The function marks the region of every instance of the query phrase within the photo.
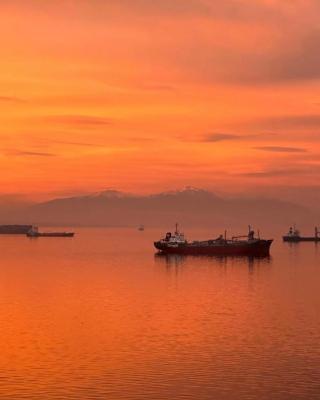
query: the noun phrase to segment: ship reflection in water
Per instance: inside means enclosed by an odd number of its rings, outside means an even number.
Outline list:
[[[240,267],[247,266],[250,273],[257,267],[270,265],[272,261],[272,257],[270,255],[262,256],[229,256],[193,255],[171,254],[167,254],[160,252],[154,254],[156,264],[161,265],[165,265],[168,269],[173,267],[178,268],[186,266],[189,264],[191,265],[195,263],[204,265],[223,267],[227,268],[236,265]]]

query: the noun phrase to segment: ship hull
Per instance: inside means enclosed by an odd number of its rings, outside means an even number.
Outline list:
[[[274,240],[261,240],[257,239],[257,240],[250,242],[217,243],[206,245],[201,245],[189,243],[172,246],[160,241],[154,243],[155,248],[164,254],[198,255],[235,256],[265,256],[269,255],[271,245]]]
[[[27,236],[32,238],[45,237],[50,237],[48,238],[57,237],[73,237],[74,235],[74,233],[56,233],[52,232],[54,233],[27,233]]]
[[[287,236],[283,236],[283,241],[286,242],[296,243],[299,242],[320,242],[320,237],[297,237]]]

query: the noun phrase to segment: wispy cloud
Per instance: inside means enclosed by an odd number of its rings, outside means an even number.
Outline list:
[[[164,15],[182,17],[188,15],[203,15],[205,16],[211,13],[211,8],[204,0],[163,0],[159,1],[141,0],[108,0],[104,6],[104,10],[109,12],[113,10],[117,11],[121,11],[125,14],[129,12],[133,16],[134,14],[145,15],[157,15],[155,16]]]
[[[300,153],[307,152],[307,150],[303,148],[295,147],[276,146],[259,146],[257,147],[252,148],[254,149],[268,152],[285,153]]]
[[[0,96],[0,102],[15,103],[21,103],[25,102],[25,100],[21,98],[13,96]]]
[[[13,150],[8,150],[4,153],[8,156],[30,157],[56,157],[57,155],[57,154],[46,152],[29,151]]]
[[[277,135],[273,133],[248,134],[235,134],[231,133],[213,132],[215,133],[210,133],[203,136],[200,140],[200,141],[205,142],[212,142],[212,143],[224,141],[229,141],[248,140],[257,141],[264,140],[268,138],[275,138],[273,137]]]
[[[258,127],[262,127],[266,129],[292,129],[297,128],[295,129],[308,128],[320,128],[320,114],[308,114],[304,115],[288,115],[260,118],[245,123],[246,126]]]
[[[320,171],[320,167],[318,166],[305,164],[305,165],[292,166],[288,168],[282,167],[272,169],[272,168],[259,171],[245,172],[246,173],[236,174],[244,177],[261,178],[272,178],[281,177],[304,176],[313,175],[317,176]]]
[[[72,141],[56,140],[50,140],[51,143],[58,144],[66,145],[70,146],[85,147],[100,148],[104,148],[105,146],[105,145],[97,143],[83,142]]]
[[[198,16],[205,18],[212,18],[216,20],[223,19],[231,20],[250,21],[256,19],[261,20],[265,20],[269,18],[280,18],[281,10],[277,10],[273,7],[263,2],[244,1],[234,0],[230,0],[223,2],[208,0],[163,0],[159,1],[143,0],[108,0],[108,3],[101,0],[92,0],[92,4],[100,3],[100,10],[107,11],[121,11],[124,15],[128,14],[132,17],[136,14],[149,17],[156,16],[182,18]]]
[[[129,15],[132,19],[135,15],[139,16],[158,17],[169,17],[182,18],[198,16],[209,17],[216,19],[226,19],[251,21],[256,19],[263,20],[271,18],[271,17],[280,19],[282,15],[281,8],[270,5],[264,1],[240,0],[230,0],[223,2],[208,0],[163,0],[159,1],[145,0],[77,0],[78,7],[76,9],[68,2],[58,2],[59,10],[62,8],[65,13],[81,13],[85,12],[86,17],[104,18],[109,15],[121,14],[124,18]],[[28,5],[31,5],[47,12],[53,12],[57,7],[55,2],[41,2],[41,4],[36,0],[28,0]],[[11,0],[11,3],[19,5],[21,4],[19,0]]]
[[[207,2],[198,1],[198,6],[205,4],[207,8],[205,12],[208,21],[214,28],[215,22],[225,24],[225,29],[229,28],[231,32],[227,39],[219,37],[212,27],[212,35],[209,39],[200,27],[193,36],[179,43],[179,50],[168,48],[167,58],[174,61],[181,69],[186,71],[194,79],[208,83],[223,82],[250,85],[284,84],[314,80],[320,78],[320,59],[318,49],[320,34],[318,23],[314,16],[320,14],[319,1],[309,0],[307,6],[303,6],[303,2],[295,1],[295,15],[299,15],[299,27],[296,23],[296,19],[290,11],[281,2],[245,1]],[[241,42],[233,33],[235,22],[237,22],[237,28],[241,37]],[[243,29],[243,23],[250,24],[252,29]],[[181,3],[176,0],[175,5],[180,8]],[[263,22],[258,28],[257,21]],[[255,31],[255,38],[251,36]],[[204,24],[208,23],[202,20]]]
[[[304,174],[306,172],[305,169],[301,168],[301,169],[297,168],[293,168],[291,169],[273,169],[269,170],[259,171],[248,172],[240,174],[241,175],[247,177],[267,178],[272,177],[280,177],[284,176],[284,177],[292,175],[300,174]]]
[[[103,117],[83,115],[52,115],[54,116],[49,116],[42,118],[47,122],[49,122],[57,124],[66,125],[90,126],[102,126],[109,125],[112,123],[111,119]]]
[[[202,141],[205,142],[217,142],[234,140],[238,140],[242,139],[242,136],[234,134],[222,133],[210,133],[203,137]]]

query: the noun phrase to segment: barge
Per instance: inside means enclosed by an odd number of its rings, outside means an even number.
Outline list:
[[[37,226],[33,226],[26,234],[27,236],[32,238],[45,237],[72,237],[76,234],[73,232],[39,232],[38,228]]]

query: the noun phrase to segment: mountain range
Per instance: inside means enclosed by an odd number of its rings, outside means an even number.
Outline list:
[[[28,204],[15,202],[11,207],[0,201],[0,215],[1,223],[29,223],[50,226],[97,226],[120,227],[135,227],[141,224],[166,228],[170,227],[177,221],[181,222],[184,227],[203,227],[222,226],[228,229],[237,226],[246,226],[250,223],[260,227],[287,226],[295,223],[306,226],[320,224],[320,215],[318,210],[314,211],[304,206],[285,201],[275,199],[242,197],[225,198],[208,191],[190,187],[180,190],[144,196],[124,193],[112,190],[108,190],[98,193],[82,196],[55,199],[47,202]]]

